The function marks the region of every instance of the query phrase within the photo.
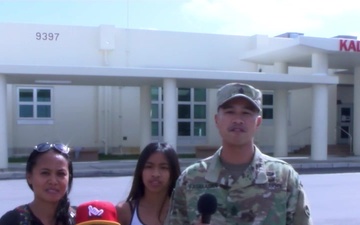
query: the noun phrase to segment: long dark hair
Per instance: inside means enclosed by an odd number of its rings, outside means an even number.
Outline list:
[[[169,144],[164,142],[152,142],[147,145],[143,150],[140,155],[135,169],[131,189],[127,198],[126,201],[137,201],[144,196],[145,190],[145,186],[143,182],[142,175],[143,170],[147,161],[152,154],[159,152],[163,153],[167,160],[169,165],[170,175],[170,180],[168,189],[167,193],[170,198],[173,188],[175,187],[176,181],[180,174],[180,167],[178,157],[176,152],[173,147]]]
[[[52,146],[49,150],[42,152],[41,152],[34,150],[32,151],[27,160],[26,169],[26,174],[31,174],[33,169],[36,164],[39,157],[49,151],[53,151],[57,154],[61,155],[67,160],[68,164],[69,175],[69,179],[67,191],[63,197],[60,200],[57,206],[56,211],[55,217],[56,221],[56,224],[68,225],[72,225],[73,224],[72,219],[69,212],[70,204],[70,202],[68,196],[71,190],[73,181],[73,166],[69,154],[61,152],[53,147]],[[31,190],[33,190],[33,189],[32,185],[27,182],[27,183]]]

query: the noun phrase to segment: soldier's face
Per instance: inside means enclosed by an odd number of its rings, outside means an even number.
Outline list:
[[[257,130],[261,123],[262,119],[259,113],[254,105],[248,100],[244,98],[236,98],[229,101],[223,105],[215,116],[216,125],[223,140],[223,144],[229,144],[237,146],[252,143],[253,138]]]

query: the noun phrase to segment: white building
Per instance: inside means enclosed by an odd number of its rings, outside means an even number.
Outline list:
[[[242,82],[251,84],[264,91],[264,122],[256,138],[257,145],[266,152],[274,152],[274,156],[286,156],[288,152],[305,145],[312,145],[311,158],[317,160],[327,160],[327,146],[340,143],[350,144],[353,136],[360,136],[360,118],[352,115],[360,115],[360,42],[352,37],[322,38],[309,37],[296,33],[287,33],[274,38],[262,35],[245,36],[174,32],[117,28],[110,25],[102,25],[98,27],[87,27],[23,24],[0,24],[0,136],[0,168],[7,168],[7,157],[31,150],[32,146],[43,141],[60,141],[75,147],[95,148],[107,152],[125,152],[132,148],[140,149],[153,140],[164,140],[177,147],[178,152],[188,151],[199,145],[219,146],[221,142],[213,120],[216,110],[216,89],[227,82]],[[360,156],[360,141],[353,138],[353,152]]]

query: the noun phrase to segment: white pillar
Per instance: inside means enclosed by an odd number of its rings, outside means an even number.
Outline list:
[[[288,72],[288,67],[287,63],[283,62],[275,62],[274,65],[275,72],[280,73],[287,74]]]
[[[0,74],[0,125],[1,123],[0,130],[0,169],[8,168],[8,154],[7,135],[7,131],[6,106],[6,80],[5,75]]]
[[[275,137],[274,156],[277,157],[284,157],[288,155],[288,118],[287,99],[288,95],[287,90],[275,90],[274,97],[274,127]]]
[[[313,101],[312,124],[311,157],[311,159],[316,160],[327,160],[328,130],[328,91],[326,85],[313,85]]]
[[[151,139],[151,99],[150,86],[146,85],[140,87],[140,126],[141,127],[140,132],[141,132],[140,151],[142,151],[146,146],[146,145],[150,143]]]
[[[312,64],[313,74],[318,75],[327,75],[328,71],[328,58],[327,54],[323,53],[313,53],[312,56]]]
[[[360,136],[360,67],[358,66],[359,67],[355,67],[354,76],[354,98],[353,109],[354,107],[353,114],[353,151],[356,156],[360,155],[360,138],[356,138]]]
[[[326,85],[313,85],[313,99],[312,126],[311,155],[311,159],[316,160],[327,160],[328,138],[328,89]],[[313,76],[319,75],[322,76],[326,76],[328,72],[328,58],[327,54],[323,53],[312,53],[312,60]]]
[[[275,134],[274,153],[274,157],[284,157],[288,155],[288,113],[287,115],[288,110],[287,101],[288,95],[287,90],[283,89],[275,90],[274,95],[274,130]],[[279,73],[288,74],[288,67],[287,63],[281,62],[276,62],[274,65],[275,72]]]
[[[164,121],[164,141],[168,143],[174,147],[176,150],[177,148],[177,88],[176,81],[175,79],[165,78],[163,82],[163,87],[164,109],[164,115],[163,113]]]

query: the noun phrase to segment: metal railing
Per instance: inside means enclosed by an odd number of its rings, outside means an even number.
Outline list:
[[[340,126],[336,127],[342,132],[344,132],[349,138],[350,154],[350,155],[354,155],[352,146],[353,140],[353,138],[351,134]]]
[[[349,151],[350,155],[354,155],[353,148],[353,138],[351,134],[340,126],[339,126],[335,128],[336,130],[336,128],[342,132],[344,132],[349,138],[348,137],[349,143]],[[313,127],[309,126],[304,128],[303,128],[293,134],[288,137],[290,138],[288,139],[297,137],[301,134],[303,134],[312,128]],[[306,142],[310,140],[306,140],[306,136],[305,134],[302,138],[302,141],[300,141],[300,147],[303,147],[307,145],[308,144],[312,144]]]
[[[297,147],[301,148],[311,143],[308,143],[311,139],[310,135],[312,134],[310,132],[305,134],[304,133],[309,131],[313,127],[309,126],[304,128],[303,128],[292,134],[288,136],[289,141],[290,140],[293,140],[293,138],[298,137],[301,133],[302,137],[302,138],[300,142],[299,141],[299,146]]]

